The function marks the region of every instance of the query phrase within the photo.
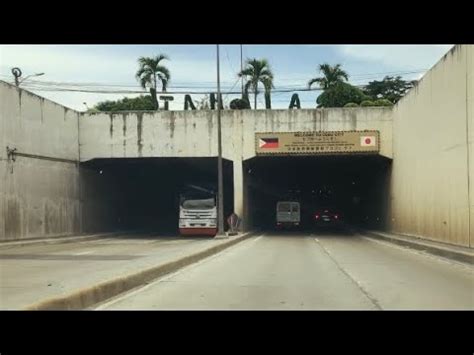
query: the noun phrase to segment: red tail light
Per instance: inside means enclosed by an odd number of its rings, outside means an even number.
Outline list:
[[[336,213],[334,216],[335,219],[338,219],[339,217]]]
[[[315,216],[315,219],[319,219],[320,217],[319,213],[318,215],[317,213]]]

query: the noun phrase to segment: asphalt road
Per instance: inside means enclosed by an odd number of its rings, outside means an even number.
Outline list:
[[[95,309],[218,309],[235,310],[240,309],[275,310],[292,309],[330,310],[431,309],[474,309],[474,269],[470,266],[420,252],[350,233],[295,233],[268,233],[245,241],[220,253],[103,304]]]

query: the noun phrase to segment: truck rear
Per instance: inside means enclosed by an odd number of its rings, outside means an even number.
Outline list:
[[[276,224],[277,228],[284,228],[299,227],[301,222],[300,203],[293,201],[278,201],[276,208]]]

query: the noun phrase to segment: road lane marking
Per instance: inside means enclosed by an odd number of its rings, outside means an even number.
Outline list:
[[[85,251],[83,252],[73,253],[73,255],[84,255],[93,253],[96,251]]]
[[[242,242],[234,245],[219,252],[203,259],[197,262],[184,267],[174,272],[160,277],[136,288],[112,298],[96,307],[92,306],[91,308],[94,310],[106,310],[110,307],[135,295],[145,291],[150,288],[162,282],[168,282],[168,280],[192,269],[198,267],[204,263],[212,260],[220,256],[234,248],[240,246],[247,245],[251,242],[254,243],[262,238],[266,234],[264,233],[256,237]]]
[[[339,264],[335,258],[329,251],[322,243],[318,242],[318,244],[321,248],[328,256],[342,273],[346,275],[357,287],[367,298],[376,308],[378,310],[383,310],[383,309],[378,300],[367,291],[357,280],[350,275],[348,271],[347,271]]]

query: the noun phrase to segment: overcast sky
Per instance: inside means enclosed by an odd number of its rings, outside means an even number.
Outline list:
[[[31,88],[37,81],[83,84],[105,85],[103,89],[110,90],[120,89],[119,85],[127,85],[127,89],[140,90],[134,75],[138,67],[137,58],[141,56],[152,56],[162,53],[167,55],[171,60],[163,62],[170,70],[172,76],[168,91],[211,91],[216,89],[216,47],[209,45],[56,45],[52,46],[38,45],[0,45],[0,80],[12,82],[11,67],[20,67],[24,77],[34,73],[45,72],[43,76],[26,80],[25,87],[38,94],[68,107],[81,111],[86,110],[85,101],[90,108],[99,101],[138,96],[131,94],[106,94],[96,93],[39,91]],[[401,75],[406,79],[416,79],[422,76],[425,70],[430,69],[453,45],[243,45],[243,58],[265,58],[269,61],[275,77],[274,82],[276,89],[291,87],[305,87],[309,79],[319,76],[317,68],[320,63],[339,64],[350,74],[350,83],[358,85],[366,84],[369,80],[379,80],[385,76],[405,72],[413,72]],[[222,89],[225,104],[239,95],[224,95],[227,91],[240,89],[237,73],[240,69],[240,45],[222,45],[220,59]],[[275,92],[272,96],[272,108],[287,108],[292,92],[281,93]],[[300,96],[302,108],[314,108],[318,92],[301,92]],[[177,94],[170,108],[174,110],[183,110],[184,95]],[[264,107],[263,95],[259,95],[259,109]],[[202,95],[192,95],[193,99],[198,100]]]

